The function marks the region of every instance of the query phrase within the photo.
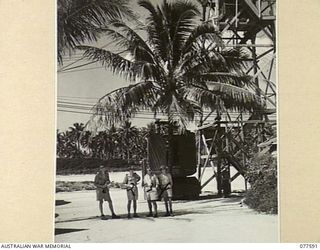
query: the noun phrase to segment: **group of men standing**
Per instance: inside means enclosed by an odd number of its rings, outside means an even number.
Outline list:
[[[165,216],[173,216],[172,203],[172,194],[173,182],[172,177],[166,166],[162,165],[160,168],[161,172],[158,176],[148,167],[143,180],[144,197],[147,201],[149,212],[147,217],[158,217],[157,201],[162,198],[165,204],[166,212]],[[99,200],[99,207],[102,219],[106,218],[103,212],[103,201],[107,201],[109,203],[109,207],[113,219],[120,218],[119,216],[115,214],[112,201],[109,190],[110,181],[108,169],[101,165],[99,171],[95,177],[94,183],[96,187],[97,202]],[[128,214],[127,217],[128,219],[132,218],[131,213],[131,207],[133,207],[133,217],[139,217],[137,211],[138,189],[137,185],[141,178],[131,167],[125,177],[122,184],[121,183],[122,188],[126,189],[128,202],[127,207]]]

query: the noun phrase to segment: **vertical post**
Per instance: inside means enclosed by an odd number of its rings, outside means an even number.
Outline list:
[[[256,75],[258,71],[258,66],[256,50],[255,43],[256,38],[255,35],[251,38],[251,44],[253,45],[251,49],[252,53],[253,62],[253,66],[254,76],[256,76],[255,79],[255,85],[256,89],[255,91],[257,96],[260,96],[259,85],[258,75],[257,77]]]
[[[230,165],[228,162],[228,166],[226,168],[227,172],[228,188],[228,194],[231,193],[231,182],[229,181],[230,179]],[[229,153],[230,153],[229,144],[229,139],[227,134],[226,139],[226,152]],[[228,123],[226,123],[226,127],[225,131],[228,131]]]
[[[243,115],[242,112],[240,117],[241,121],[241,136],[243,143],[245,140],[245,135],[243,121]],[[245,155],[243,151],[242,153],[242,166],[245,167],[246,161]],[[247,182],[246,177],[244,177],[245,179],[245,189],[247,192]]]
[[[222,195],[222,178],[221,174],[222,156],[222,140],[220,139],[221,137],[220,130],[221,122],[220,124],[221,118],[219,110],[217,113],[216,123],[217,122],[218,135],[217,146],[218,151],[217,153],[218,157],[217,166],[217,184],[218,196],[221,197]]]
[[[197,165],[198,163],[198,180],[201,185],[201,148],[202,142],[201,144],[202,136],[202,130],[199,130],[197,134],[198,136],[198,144],[197,153],[198,157],[197,161],[198,159]]]
[[[173,145],[173,126],[170,122],[168,125],[168,135],[167,152],[167,165],[169,169],[170,174],[172,174],[173,162]]]
[[[146,160],[145,157],[142,161],[142,176],[141,180],[142,178],[141,185],[143,188],[144,184],[144,177],[146,173]]]
[[[258,71],[258,63],[257,58],[256,47],[254,46],[252,46],[252,51],[253,65],[253,66],[254,73],[255,77]],[[255,79],[256,95],[260,97],[261,95],[259,85],[259,79],[258,75]],[[260,126],[261,128],[261,124],[257,123],[256,126],[256,130],[258,137],[258,143],[262,142],[261,135],[261,131]],[[251,39],[251,41],[252,45],[255,45],[256,36],[254,35]],[[259,114],[258,119],[261,120],[262,116],[260,115]]]
[[[221,162],[222,164],[221,158],[222,157],[218,156],[217,167],[217,184],[218,196],[221,197],[222,195],[222,186],[221,183],[222,185],[221,181],[222,183],[221,174],[221,164],[222,166]]]
[[[147,157],[146,162],[147,160],[146,166],[151,167],[150,162],[150,147],[149,143],[150,145],[150,140],[149,136],[146,138],[147,142]]]
[[[198,130],[198,180],[200,183],[201,185],[201,148],[202,142],[201,144],[202,138],[202,129]],[[202,126],[203,122],[203,114],[201,114],[200,117],[199,126]]]
[[[238,14],[238,3],[239,5],[238,0],[236,0],[235,13],[236,20],[235,21],[235,26],[237,31],[238,25],[238,16],[237,18]]]
[[[207,4],[205,0],[202,4],[202,20],[200,21],[205,22],[206,20],[206,8],[207,8],[206,4]]]
[[[216,13],[215,12],[216,20],[216,24],[215,22],[216,27],[216,31],[219,31],[220,30],[219,26],[220,16],[220,0],[216,0],[215,3],[216,3],[215,7]]]
[[[215,15],[217,19],[218,21],[219,19],[220,10],[219,12],[220,7],[219,4],[219,0],[215,0]]]

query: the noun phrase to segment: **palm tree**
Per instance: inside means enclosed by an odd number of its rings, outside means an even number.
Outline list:
[[[133,127],[130,121],[125,121],[119,129],[119,134],[122,141],[122,145],[126,155],[128,164],[130,161],[130,151],[134,151],[132,150],[135,149],[135,144],[136,140],[135,140],[138,136],[138,130],[134,125]]]
[[[57,151],[56,153],[57,157],[61,158],[65,158],[66,156],[66,144],[67,140],[66,135],[64,132],[59,132],[59,130],[57,130],[57,137],[56,146]]]
[[[105,159],[103,160],[109,159],[110,145],[110,138],[107,132],[105,131],[100,131],[97,135],[96,134],[92,140],[93,144],[92,142],[91,146],[93,150],[93,157],[96,158]]]
[[[83,155],[82,150],[81,139],[82,141],[82,136],[85,127],[83,123],[75,123],[74,122],[73,127],[69,127],[69,130],[67,134],[71,142],[71,146],[73,149],[75,155],[73,156],[78,157],[82,157]]]
[[[90,146],[90,142],[92,138],[91,132],[89,131],[82,131],[81,134],[80,139],[79,137],[80,143],[80,144],[83,150],[82,151],[83,155],[85,156],[89,156],[91,152],[89,151],[91,151]]]
[[[74,47],[85,42],[95,42],[100,37],[101,29],[106,23],[109,20],[125,16],[133,18],[134,16],[128,5],[128,0],[58,0],[57,4],[58,38],[58,61],[61,65],[63,61],[62,57],[69,51],[69,55],[76,48]]]
[[[107,131],[109,137],[111,141],[110,142],[110,158],[115,159],[119,159],[121,154],[121,141],[119,137],[118,128],[116,128],[113,124]]]
[[[87,58],[101,62],[106,68],[132,82],[129,86],[117,89],[103,96],[95,106],[91,123],[112,124],[124,121],[133,116],[140,109],[151,109],[155,114],[160,113],[167,115],[170,124],[178,123],[182,129],[189,121],[193,121],[196,113],[202,113],[202,108],[208,108],[212,110],[217,110],[223,108],[252,110],[259,102],[259,97],[244,87],[252,85],[250,77],[244,74],[244,60],[246,56],[241,50],[225,48],[222,42],[211,23],[201,23],[197,6],[191,2],[179,0],[170,3],[164,0],[161,6],[154,7],[149,0],[140,0],[139,5],[147,10],[148,15],[145,25],[140,24],[136,27],[131,27],[121,20],[111,22],[105,33],[114,40],[114,45],[123,52],[116,53],[111,50],[97,48],[90,46],[80,46]]]

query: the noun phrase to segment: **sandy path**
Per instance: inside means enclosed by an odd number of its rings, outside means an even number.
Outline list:
[[[56,207],[56,213],[60,214],[56,219],[56,229],[87,229],[82,231],[60,234],[55,237],[55,242],[173,242],[278,242],[278,226],[277,216],[259,214],[252,210],[246,207],[241,207],[239,204],[241,198],[237,197],[222,199],[206,199],[194,201],[174,201],[175,217],[146,218],[147,206],[140,189],[138,207],[139,213],[144,217],[130,220],[124,218],[126,215],[126,194],[124,190],[112,189],[111,194],[116,212],[123,217],[123,219],[111,220],[101,220],[96,217],[99,213],[94,191],[86,191],[66,193],[59,193],[55,196],[57,200],[64,200],[72,203]],[[158,202],[160,215],[163,214],[164,206],[162,202]],[[105,214],[110,213],[105,205]]]

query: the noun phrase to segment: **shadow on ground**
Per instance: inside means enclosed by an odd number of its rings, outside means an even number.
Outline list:
[[[102,219],[100,216],[96,216],[82,217],[65,220],[56,221],[55,223],[57,224],[61,223],[76,222],[90,220],[107,220],[105,221],[112,220],[142,220],[140,219],[151,221],[155,221],[159,219],[165,219],[178,220],[191,221],[191,219],[187,218],[181,218],[180,216],[188,215],[193,214],[208,214],[208,212],[206,211],[190,209],[185,209],[181,210],[175,210],[174,212],[174,216],[165,216],[165,212],[159,212],[157,218],[150,217],[146,217],[148,213],[139,213],[139,217],[137,218],[133,218],[129,219],[127,218],[127,214],[117,214],[121,217],[118,219],[112,219],[111,216],[106,216]]]
[[[81,231],[87,230],[89,229],[73,229],[59,228],[55,228],[55,235],[57,235],[69,233]]]
[[[139,218],[132,218],[133,220],[142,219],[148,220],[150,221],[154,221],[160,218],[169,218],[174,220],[178,220],[191,221],[191,219],[187,218],[178,218],[181,216],[191,214],[207,214],[212,212],[205,211],[202,209],[211,208],[213,209],[218,208],[223,208],[223,210],[233,210],[242,209],[236,205],[240,204],[243,197],[242,195],[233,194],[226,198],[222,198],[217,195],[209,195],[201,196],[195,200],[180,200],[174,201],[180,203],[186,203],[193,202],[197,201],[198,204],[207,204],[214,203],[220,201],[227,204],[223,204],[214,206],[206,206],[199,210],[191,209],[177,210],[173,211],[175,216],[171,217],[166,217],[164,212],[159,212],[159,218],[147,217],[147,212],[143,213],[139,213]],[[74,222],[90,220],[101,220],[101,216],[90,216],[88,217],[83,217],[57,221],[55,223],[59,223]],[[56,206],[64,205],[71,203],[63,200],[56,200]],[[120,218],[118,219],[123,219],[127,220],[127,214],[119,214]],[[103,220],[108,220],[112,219],[111,216],[105,216]],[[231,208],[229,207],[235,204],[235,207]],[[60,215],[56,214],[56,215],[57,218]]]
[[[55,206],[59,206],[64,205],[71,203],[72,202],[61,200],[56,200],[55,202]]]

